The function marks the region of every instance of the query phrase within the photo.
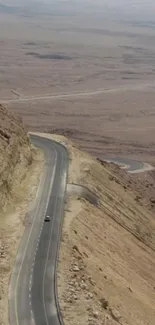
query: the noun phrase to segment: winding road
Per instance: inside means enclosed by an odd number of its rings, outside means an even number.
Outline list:
[[[109,163],[114,163],[121,167],[119,168],[126,169],[127,173],[134,174],[149,171],[154,170],[154,167],[151,165],[150,164],[141,162],[136,160],[132,160],[128,158],[120,157],[104,157],[106,156],[102,157],[103,161],[105,161]]]
[[[61,322],[61,317],[57,294],[56,274],[57,260],[57,256],[59,248],[61,229],[63,219],[64,203],[67,176],[68,162],[68,154],[66,148],[59,144],[49,139],[33,135],[30,140],[34,145],[44,150],[45,160],[44,172],[41,178],[40,185],[38,189],[36,200],[31,212],[28,217],[28,223],[21,241],[10,282],[9,297],[9,307],[10,325],[59,325]],[[44,222],[44,218],[47,214],[51,216],[51,222]]]
[[[9,291],[9,307],[10,325],[59,325],[63,323],[62,321],[57,294],[57,286],[56,275],[57,261],[63,217],[68,165],[68,153],[65,147],[52,140],[36,135],[31,135],[31,142],[36,146],[44,150],[45,158],[45,162],[44,171],[41,177],[40,183],[36,197],[36,199],[27,218],[27,225],[23,236],[21,240],[16,260],[11,277]],[[104,160],[110,160],[116,163],[123,164],[129,163],[126,159],[111,159],[104,157]],[[46,215],[51,216],[51,222],[43,222]],[[134,162],[133,167],[141,169],[143,165]],[[134,170],[130,167],[130,172]]]

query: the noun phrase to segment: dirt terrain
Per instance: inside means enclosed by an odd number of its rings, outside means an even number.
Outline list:
[[[135,92],[129,91],[117,93],[100,95],[96,97],[72,99],[68,99],[47,101],[27,103],[19,103],[11,104],[12,108],[16,105],[15,111],[23,115],[25,121],[31,130],[35,130],[56,133],[66,135],[79,145],[81,149],[86,150],[98,157],[103,158],[103,156],[122,156],[137,159],[141,161],[155,163],[155,145],[154,138],[155,134],[154,95],[154,90],[147,91],[137,91]]]
[[[0,97],[2,101],[9,99],[28,98],[37,96],[42,97],[57,94],[68,94],[80,92],[87,93],[103,89],[111,91],[100,94],[74,97],[70,98],[42,99],[25,102],[8,103],[9,108],[14,112],[18,112],[23,118],[25,123],[30,130],[62,133],[67,135],[80,145],[81,149],[87,150],[94,155],[100,157],[104,154],[129,156],[138,159],[154,162],[155,143],[153,139],[155,135],[154,127],[155,123],[154,104],[155,100],[154,87],[155,65],[154,60],[155,50],[154,39],[155,31],[153,25],[132,22],[120,20],[116,17],[106,15],[102,17],[96,13],[90,14],[85,11],[84,13],[70,14],[70,16],[49,16],[45,15],[29,17],[0,14],[0,45],[1,49],[0,66]]]
[[[20,182],[23,178],[28,167],[28,166],[32,164],[33,157],[33,153],[31,149],[30,143],[19,117],[13,116],[9,113],[5,107],[0,105],[0,146],[1,150],[0,161],[0,173],[1,177],[0,184],[0,210],[5,211],[6,206],[10,200],[13,193],[15,187],[19,185]]]
[[[58,278],[60,305],[65,324],[122,325],[153,325],[155,321],[154,305],[155,293],[154,284],[155,278],[154,274],[155,260],[155,227],[154,216],[155,202],[154,198],[155,192],[154,182],[151,183],[155,175],[154,170],[148,173],[149,181],[145,177],[145,173],[137,179],[135,175],[128,174],[114,165],[100,162],[76,148],[74,144],[66,138],[54,135],[45,135],[65,144],[69,151],[69,183],[87,186],[96,196],[99,200],[99,204],[95,206],[80,196],[79,192],[71,194],[69,190],[66,204],[62,240],[60,251],[58,274]],[[149,197],[150,187],[153,195]]]
[[[75,145],[63,137],[53,137],[66,143],[70,153],[69,182],[87,186],[100,199],[97,207],[78,195],[68,194],[60,255],[58,281],[61,310],[66,324],[95,325],[155,325],[154,305],[155,295],[154,283],[155,255],[154,221],[155,201],[155,171],[136,175],[129,175],[112,164],[109,166],[80,151],[82,149],[101,159],[106,155],[132,158],[155,165],[155,114],[154,109],[155,95],[154,91],[155,63],[154,25],[124,20],[119,21],[118,17],[94,12],[88,13],[86,9],[84,12],[56,15],[51,16],[46,14],[21,15],[0,13],[0,98],[12,112],[18,113],[23,119],[29,130],[62,134],[74,140]],[[0,324],[8,324],[7,303],[8,281],[19,240],[24,228],[24,218],[28,205],[35,194],[43,161],[41,154],[35,156],[35,161],[27,173],[28,164],[32,158],[28,140],[18,120],[11,119],[9,123],[0,114],[0,125],[4,125],[7,136],[6,140],[0,143],[4,155],[2,175],[4,186],[2,186],[0,222],[2,275],[0,285],[0,309],[2,310]],[[20,188],[17,183],[11,194],[9,186],[14,183],[15,175],[19,175],[23,181]],[[45,98],[57,94],[76,94],[70,97]],[[14,139],[24,150],[15,154]],[[17,171],[8,173],[8,166],[14,167],[17,162]],[[10,206],[5,206],[6,199],[10,202]],[[20,207],[16,210],[11,208],[16,205]],[[26,101],[17,101],[25,97]],[[6,138],[2,131],[1,136]],[[80,92],[85,94],[75,95]],[[12,158],[14,164],[10,164]]]

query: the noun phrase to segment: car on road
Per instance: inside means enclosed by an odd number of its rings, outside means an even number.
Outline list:
[[[50,220],[50,216],[46,216],[44,219],[45,222],[49,222]]]

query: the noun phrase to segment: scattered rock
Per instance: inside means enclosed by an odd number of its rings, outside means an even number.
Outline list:
[[[80,268],[80,270],[84,270],[84,265],[81,265]]]
[[[88,278],[90,283],[93,285],[97,284],[96,283],[91,277],[90,275]]]
[[[72,274],[71,273],[71,278],[74,279],[78,276],[77,275],[76,273]]]
[[[72,270],[75,272],[79,272],[80,270],[78,266],[77,265],[73,265]]]
[[[75,293],[73,296],[74,301],[75,300],[77,300],[77,295]]]
[[[85,281],[86,281],[88,277],[86,276],[88,275],[84,274],[82,276],[82,280]]]
[[[67,302],[72,303],[73,303],[73,298],[71,297],[70,296],[68,300],[67,298]]]
[[[83,279],[80,285],[81,289],[85,289],[83,290],[87,289],[87,287],[86,283],[84,283]]]
[[[99,315],[99,312],[97,311],[93,311],[93,317],[97,319],[98,319]]]
[[[89,317],[88,320],[88,324],[91,325],[96,325],[94,322],[94,318],[93,317]]]
[[[117,321],[119,321],[120,320],[122,316],[120,314],[116,309],[112,308],[110,308],[110,312],[113,319]]]
[[[129,286],[128,289],[130,292],[134,292],[133,291]]]
[[[136,201],[138,201],[143,198],[139,195],[138,194],[135,198]]]
[[[82,255],[77,246],[75,245],[74,244],[73,249],[74,251],[80,253],[78,254]]]
[[[109,304],[108,300],[103,297],[103,298],[100,299],[100,301],[102,308],[107,309],[107,308]]]
[[[86,299],[92,299],[93,297],[93,295],[90,291],[88,294],[87,292]]]

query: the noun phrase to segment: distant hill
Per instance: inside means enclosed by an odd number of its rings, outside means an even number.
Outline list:
[[[81,3],[81,1],[77,0],[73,1],[73,2],[69,0],[64,1],[60,0],[45,0],[45,2],[37,0],[37,1],[33,0],[31,1],[27,1],[15,2],[9,1],[9,3],[5,4],[1,2],[0,3],[0,13],[8,13],[12,14],[13,13],[23,15],[23,14],[30,15],[39,14],[39,15],[43,14],[54,15],[66,16],[75,15],[76,13],[91,12],[94,10],[95,5],[91,3],[90,4],[86,2]]]
[[[14,13],[19,11],[19,9],[13,6],[9,6],[2,3],[0,3],[0,13]]]

